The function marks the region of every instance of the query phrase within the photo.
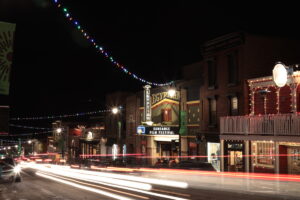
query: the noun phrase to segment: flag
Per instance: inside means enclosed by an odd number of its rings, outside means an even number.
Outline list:
[[[8,95],[9,93],[9,86],[10,72],[12,61],[13,49],[13,45],[15,29],[15,24],[0,22],[0,94],[4,95]]]

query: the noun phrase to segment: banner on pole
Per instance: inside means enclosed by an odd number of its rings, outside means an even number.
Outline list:
[[[0,95],[8,95],[9,93],[10,70],[11,69],[13,50],[13,45],[15,29],[16,25],[14,24],[4,22],[0,22]]]

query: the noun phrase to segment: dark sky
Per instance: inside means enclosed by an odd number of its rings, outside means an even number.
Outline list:
[[[293,36],[297,37],[300,16],[296,5],[288,5],[278,4],[274,1],[270,5],[252,4],[241,1],[238,5],[227,2],[220,4],[206,3],[200,0],[198,4],[191,4],[189,0],[181,1],[136,1],[63,0],[62,2],[79,21],[84,28],[121,63],[129,69],[142,77],[151,81],[166,82],[180,77],[180,70],[182,66],[201,60],[201,44],[207,40],[235,30],[245,30],[260,33]],[[142,88],[142,84],[115,68],[92,48],[66,19],[59,8],[54,6],[51,0],[0,0],[0,21],[16,23],[15,47],[11,75],[11,84],[10,103],[12,116],[36,116],[48,114],[73,113],[79,111],[87,111],[102,108],[105,94],[119,90],[135,91]]]

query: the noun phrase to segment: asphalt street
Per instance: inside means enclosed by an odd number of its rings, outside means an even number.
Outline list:
[[[262,193],[262,194],[250,192],[238,191],[228,191],[214,187],[206,187],[202,187],[203,183],[199,184],[198,187],[176,188],[165,186],[160,186],[156,185],[149,191],[145,193],[139,191],[129,190],[122,188],[111,187],[111,186],[84,181],[73,178],[68,178],[46,173],[40,173],[40,175],[36,175],[35,170],[27,169],[22,172],[22,183],[1,183],[0,188],[0,199],[3,200],[98,200],[123,199],[197,199],[201,200],[214,199],[218,200],[229,199],[251,199],[255,200],[272,199],[300,199],[296,196],[283,195],[281,196],[275,193],[270,192]],[[117,196],[108,196],[107,193]],[[67,182],[58,182],[62,180]],[[210,179],[202,179],[206,181]],[[212,184],[210,180],[209,186]],[[83,188],[77,187],[79,186],[83,186]]]

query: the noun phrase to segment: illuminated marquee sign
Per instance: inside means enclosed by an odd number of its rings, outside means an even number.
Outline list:
[[[152,95],[152,102],[151,100],[152,105],[156,104],[156,103],[161,101],[162,100],[166,98],[175,100],[179,101],[180,97],[180,95],[179,91],[176,91],[175,95],[172,97],[169,96],[168,92],[164,92],[153,94]]]
[[[150,127],[144,126],[138,126],[137,129],[137,134],[154,135],[178,135],[179,131],[179,129],[178,127],[160,126],[148,126]]]
[[[146,85],[145,87],[144,85],[144,105],[145,109],[144,114],[144,122],[150,122],[151,120],[151,105],[150,90],[151,86],[150,85]]]

